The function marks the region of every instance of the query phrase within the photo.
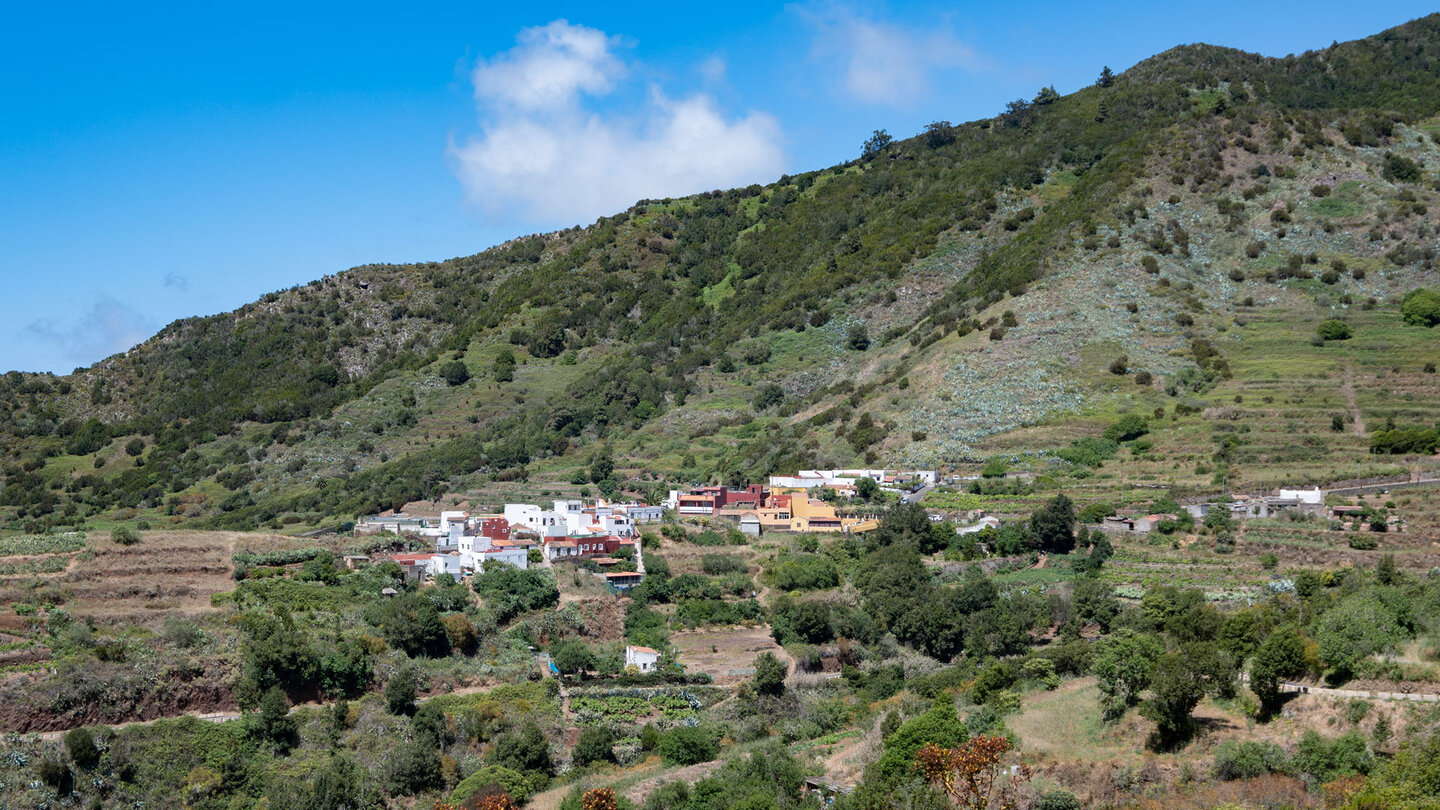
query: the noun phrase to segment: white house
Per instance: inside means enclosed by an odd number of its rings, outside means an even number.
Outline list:
[[[503,516],[512,526],[520,526],[544,537],[565,537],[568,533],[568,522],[566,516],[554,511],[543,510],[537,506],[529,504],[505,504]]]
[[[521,570],[528,569],[528,550],[524,548],[508,547],[506,548],[489,548],[482,551],[473,552],[469,557],[473,569],[478,572],[483,569],[484,563],[492,561],[504,563]]]
[[[653,649],[641,646],[627,646],[625,653],[625,664],[626,668],[633,666],[643,673],[653,672],[656,668],[661,654]]]
[[[457,553],[440,553],[431,556],[429,567],[429,574],[433,577],[442,574],[449,574],[458,579],[462,576],[462,568],[467,558]]]
[[[638,524],[662,522],[663,518],[664,507],[641,504],[628,504],[621,507],[634,524]]]

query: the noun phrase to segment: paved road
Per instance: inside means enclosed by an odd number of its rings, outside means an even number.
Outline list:
[[[901,503],[908,504],[913,503],[917,503],[929,492],[935,488],[932,486],[926,486],[921,489],[913,493],[902,496]]]

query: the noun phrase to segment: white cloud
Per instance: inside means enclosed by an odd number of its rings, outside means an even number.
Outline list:
[[[487,62],[482,60],[475,69],[473,77],[477,99],[499,101],[530,109],[546,109],[572,104],[578,92],[601,95],[609,92],[624,72],[624,65],[610,50],[621,43],[598,30],[558,20],[545,26],[523,29],[517,37],[517,46]]]
[[[719,83],[725,79],[727,68],[726,60],[721,55],[712,55],[700,63],[697,69],[704,80],[709,83]]]
[[[983,66],[983,60],[974,49],[962,42],[944,24],[921,30],[863,18],[849,11],[831,8],[824,13],[801,12],[816,30],[811,54],[820,61],[839,62],[840,91],[862,103],[904,106],[919,102],[928,96],[933,72],[954,70],[979,71]]]
[[[484,133],[450,149],[457,173],[470,198],[494,214],[525,221],[550,224],[583,222],[622,210],[640,199],[667,197],[773,179],[783,171],[780,126],[772,116],[754,111],[738,117],[727,115],[710,96],[700,93],[673,100],[656,86],[631,110],[598,109],[597,102],[611,94],[629,69],[613,52],[620,41],[596,30],[561,22],[522,31],[514,49],[480,64],[473,73]]]
[[[144,341],[156,331],[157,326],[152,319],[129,305],[107,296],[99,299],[86,311],[64,321],[51,318],[41,318],[30,323],[25,329],[25,334],[57,348],[62,352],[65,361],[79,365],[89,365],[113,354],[125,351]]]

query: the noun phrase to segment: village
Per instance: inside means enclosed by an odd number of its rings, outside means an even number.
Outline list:
[[[906,472],[867,470],[803,470],[793,476],[772,476],[768,486],[755,484],[738,489],[724,486],[699,486],[686,491],[674,490],[662,504],[553,499],[549,508],[534,504],[506,503],[500,512],[473,515],[463,510],[443,510],[436,516],[391,514],[363,517],[355,526],[356,535],[388,533],[434,539],[435,552],[399,553],[391,558],[416,580],[447,573],[459,578],[483,569],[488,561],[523,569],[533,564],[586,560],[620,569],[606,575],[615,591],[627,590],[644,577],[643,551],[638,543],[638,526],[660,523],[668,514],[683,519],[700,517],[732,520],[743,534],[757,536],[763,532],[828,533],[864,533],[879,526],[875,517],[843,516],[834,501],[853,498],[867,487],[908,496],[935,485],[939,477],[933,472]],[[369,561],[353,554],[347,561],[351,566]]]

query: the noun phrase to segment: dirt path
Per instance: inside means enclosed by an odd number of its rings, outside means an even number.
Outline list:
[[[1352,430],[1357,435],[1363,436],[1367,434],[1362,416],[1357,404],[1356,396],[1353,381],[1353,374],[1351,364],[1347,361],[1345,366],[1344,381],[1344,392],[1352,415],[1353,423]]]

